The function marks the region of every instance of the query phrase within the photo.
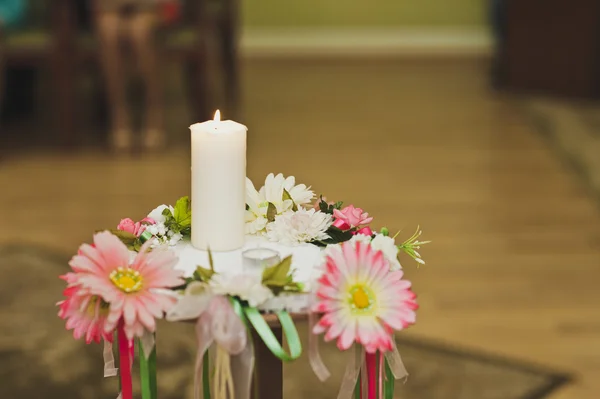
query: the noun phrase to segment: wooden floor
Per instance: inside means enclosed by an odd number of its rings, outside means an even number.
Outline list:
[[[486,63],[477,61],[254,61],[245,64],[245,116],[239,121],[249,125],[248,175],[257,182],[270,171],[292,174],[332,200],[341,200],[363,207],[374,216],[377,227],[385,225],[408,235],[420,223],[426,237],[434,242],[421,252],[428,265],[417,270],[415,264],[404,258],[403,264],[420,298],[419,323],[405,334],[430,338],[528,361],[575,374],[577,380],[550,398],[555,399],[597,399],[600,394],[600,252],[600,211],[576,176],[550,149],[544,141],[507,101],[487,91]],[[7,159],[0,166],[0,241],[31,241],[71,252],[97,229],[116,226],[121,217],[141,218],[151,207],[189,193],[189,157],[186,149],[174,148],[165,153],[134,158],[113,158],[99,151],[84,151],[67,156],[41,152]]]

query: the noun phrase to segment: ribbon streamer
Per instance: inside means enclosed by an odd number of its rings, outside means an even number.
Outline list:
[[[408,373],[404,365],[400,355],[396,344],[395,339],[392,339],[392,344],[393,346],[391,351],[385,353],[385,358],[392,373],[395,379],[405,379],[408,377]]]
[[[385,370],[385,358],[383,353],[379,352],[377,357],[378,361],[378,398],[380,399],[384,399],[384,394],[385,388],[384,384]]]
[[[328,369],[321,358],[319,348],[319,339],[317,335],[312,332],[317,322],[317,314],[312,311],[316,299],[314,294],[310,294],[309,301],[308,328],[309,333],[308,342],[309,347],[308,350],[308,355],[309,363],[313,371],[319,380],[322,382],[326,381],[331,375]]]
[[[194,398],[199,399],[210,399],[210,388],[208,361],[208,350],[212,344],[216,344],[217,352],[215,363],[214,391],[217,398],[228,396],[237,399],[249,399],[251,379],[254,362],[253,353],[248,344],[247,328],[243,320],[244,312],[237,301],[230,301],[227,297],[215,295],[204,285],[200,283],[192,283],[186,289],[186,293],[171,310],[167,316],[167,320],[174,321],[192,319],[197,319],[195,330],[198,343],[195,372],[195,388]],[[241,386],[237,387],[239,382],[234,376],[239,376]]]
[[[158,399],[157,390],[157,381],[156,358],[156,350],[154,342],[154,334],[149,333],[145,333],[143,337],[139,339],[138,345],[140,364],[140,371],[141,383],[142,399]],[[145,340],[147,344],[143,344]],[[151,336],[149,338],[145,336]]]
[[[361,346],[353,345],[352,349],[353,353],[347,364],[346,368],[338,394],[337,399],[346,399],[350,398],[359,399],[393,399],[395,383],[396,379],[406,378],[408,374],[399,353],[395,342],[393,342],[393,350],[385,353],[371,354],[366,354],[364,350]]]
[[[368,380],[367,383],[367,393],[368,391],[367,399],[377,399],[377,364],[377,353],[367,353],[365,356],[367,375]]]
[[[385,361],[385,375],[384,394],[384,398],[387,399],[393,399],[394,397],[395,379],[391,369],[386,359]]]
[[[301,342],[294,324],[289,314],[285,311],[276,312],[289,347],[290,353],[286,353],[281,344],[257,309],[247,306],[243,308],[245,315],[267,347],[274,355],[283,361],[289,362],[295,360],[300,357],[302,350]]]
[[[355,344],[352,347],[353,354],[347,364],[346,368],[338,394],[337,399],[347,399],[353,397],[353,396],[358,399],[361,397],[361,380],[359,379],[362,363],[362,354]]]
[[[112,343],[104,339],[103,355],[104,363],[104,377],[113,377],[118,375],[118,370],[115,366],[115,360],[114,356]]]
[[[132,366],[132,353],[133,345],[132,341],[127,339],[124,329],[124,325],[123,320],[120,320],[117,330],[119,347],[120,377],[121,393],[122,399],[133,399],[131,370]]]

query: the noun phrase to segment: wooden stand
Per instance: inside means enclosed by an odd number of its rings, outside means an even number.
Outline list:
[[[255,368],[256,376],[253,383],[252,395],[252,399],[283,399],[283,374],[282,361],[272,354],[255,332],[253,331],[252,336],[255,353]],[[280,326],[272,326],[272,331],[279,341],[282,342],[282,330]]]
[[[283,399],[283,366],[282,361],[272,354],[255,332],[253,330],[252,335],[255,353],[255,376],[252,392],[252,399]],[[268,323],[279,342],[282,343],[283,334],[281,326],[276,316],[271,314],[265,314],[263,319]],[[307,314],[291,314],[294,322],[307,319]]]

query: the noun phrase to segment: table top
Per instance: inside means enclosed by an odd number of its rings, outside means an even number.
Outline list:
[[[282,259],[291,255],[292,259],[291,269],[294,274],[295,281],[303,283],[308,291],[315,277],[315,268],[321,264],[322,258],[321,248],[311,244],[301,244],[294,246],[289,246],[271,242],[263,237],[246,236],[246,241],[243,248],[233,251],[212,253],[214,267],[217,272],[222,274],[253,273],[262,273],[262,270],[247,270],[244,266],[242,252],[247,249],[264,248],[277,252]],[[176,269],[183,271],[186,276],[191,276],[198,266],[209,267],[209,261],[208,252],[194,247],[189,240],[184,240],[172,248],[176,253],[179,259]]]

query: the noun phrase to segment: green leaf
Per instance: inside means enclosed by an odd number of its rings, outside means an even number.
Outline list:
[[[290,255],[284,259],[278,264],[274,266],[265,268],[263,272],[262,281],[263,285],[270,287],[278,287],[282,288],[286,286],[289,282],[289,275],[292,259]]]
[[[208,251],[209,263],[210,269],[213,273],[213,274],[215,273],[214,268],[214,263],[212,253],[209,247],[207,253]]]
[[[195,271],[194,270],[193,276],[195,280],[208,283],[211,279],[212,277],[215,273],[215,271],[211,269],[207,269],[200,266],[198,266]]]
[[[319,202],[318,204],[320,212],[332,214],[331,213],[333,212],[330,212],[329,205],[323,198],[322,195],[319,198]]]
[[[313,244],[321,246],[324,244],[326,245],[331,244],[336,244],[347,241],[351,239],[353,235],[351,230],[344,231],[334,226],[330,226],[326,233],[331,237],[327,239],[322,240],[317,243],[313,241]]]
[[[341,209],[343,202],[339,201],[334,204],[329,204],[324,200],[322,196],[319,196],[320,200],[318,204],[319,208],[321,212],[329,214],[333,214],[334,209]]]
[[[298,211],[298,207],[297,206],[293,200],[289,192],[285,189],[284,189],[282,198],[285,202],[285,200],[289,200],[292,201],[293,207],[292,205],[292,209],[294,212]]]
[[[175,205],[173,214],[175,221],[182,231],[187,227],[191,226],[191,202],[188,196],[184,196],[177,200]]]
[[[112,234],[118,237],[121,241],[125,243],[129,243],[133,244],[133,242],[139,238],[135,235],[131,233],[125,231],[119,230],[109,230],[111,234]]]
[[[277,213],[277,209],[276,209],[275,205],[269,202],[268,204],[267,213],[267,219],[269,222],[273,222]]]
[[[143,244],[142,244],[140,240],[137,240],[133,245],[133,250],[137,252],[139,252],[140,251]]]

